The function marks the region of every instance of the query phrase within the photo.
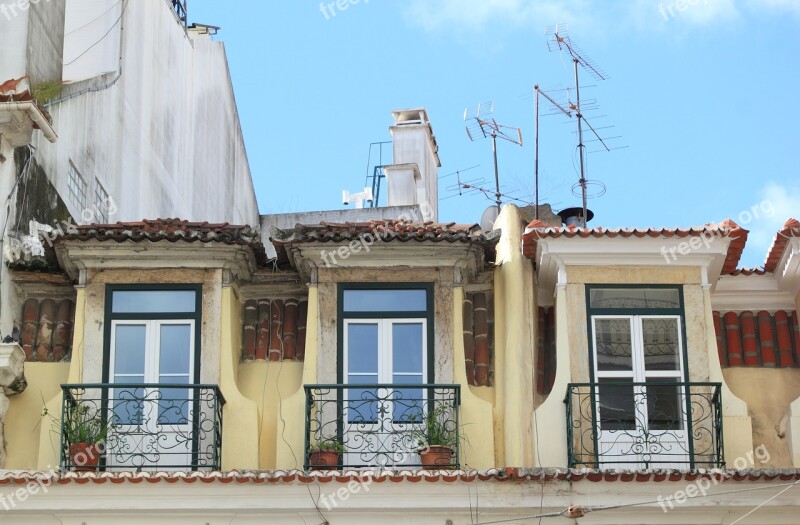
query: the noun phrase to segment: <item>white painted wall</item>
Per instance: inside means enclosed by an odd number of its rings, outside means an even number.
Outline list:
[[[425,207],[431,211],[433,221],[438,221],[438,169],[440,165],[435,138],[426,110],[421,108],[406,110],[393,111],[394,124],[390,129],[392,138],[393,162],[398,168],[386,168],[387,178],[394,179],[389,181],[389,205],[405,205],[418,204]],[[415,177],[413,171],[399,168],[399,166],[417,165],[419,177]],[[413,185],[416,195],[410,194],[410,190]]]
[[[52,146],[36,135],[37,158],[78,222],[82,222],[82,209],[70,202],[67,183],[69,161],[73,162],[88,184],[87,199],[90,208],[96,185],[101,184],[117,204],[118,212],[109,220],[136,221],[145,218],[173,217],[201,221],[259,224],[258,211],[223,44],[211,40],[209,36],[184,32],[166,0],[130,0],[122,18],[121,71],[65,87],[61,98],[93,88],[100,90],[75,96],[48,106],[61,140]],[[103,2],[97,1],[95,18],[108,8]],[[82,20],[94,18],[84,12]]]
[[[26,45],[10,45],[10,42],[27,42],[28,32],[29,10],[12,9],[4,2],[0,2],[0,35],[2,35],[3,43],[0,47],[0,83],[12,78],[18,78],[26,74]]]
[[[64,55],[63,81],[68,82],[84,80],[103,74],[117,72],[119,64],[120,30],[119,21],[124,2],[117,0],[66,0],[66,6],[64,30]]]

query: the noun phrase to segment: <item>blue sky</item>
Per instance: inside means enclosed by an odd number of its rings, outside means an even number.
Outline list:
[[[190,0],[189,21],[223,26],[217,38],[225,43],[261,213],[341,208],[341,191],[363,188],[369,143],[388,140],[392,109],[426,106],[440,146],[440,221],[477,222],[489,201],[479,195],[450,197],[456,176],[442,177],[476,165],[464,178],[493,180],[490,142],[469,142],[462,117],[465,107],[492,99],[498,122],[522,128],[525,147],[500,144],[501,183],[521,198],[533,192],[534,134],[533,85],[537,84],[565,99],[573,78],[567,57],[548,52],[544,26],[567,22],[571,38],[608,73],[608,80],[598,82],[584,75],[582,99],[596,99],[600,110],[587,113],[594,126],[615,126],[602,132],[626,149],[588,155],[588,179],[603,181],[608,193],[588,203],[595,214],[594,227],[693,226],[730,217],[752,231],[742,265],[761,266],[774,234],[790,216],[800,219],[800,104],[800,0],[687,0],[683,2],[636,0],[350,0],[321,12],[320,1]],[[541,119],[540,157],[541,197],[557,210],[581,204],[570,191],[576,180],[574,122],[551,115]]]

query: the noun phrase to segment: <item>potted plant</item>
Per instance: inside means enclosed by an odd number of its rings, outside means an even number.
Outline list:
[[[439,403],[435,408],[428,410],[417,427],[412,432],[419,446],[418,453],[424,469],[430,470],[452,468],[454,455],[458,440],[458,426],[453,416],[453,408],[443,403]]]
[[[74,401],[69,404],[65,410],[63,420],[53,417],[45,408],[42,414],[48,416],[52,419],[54,427],[58,429],[63,435],[62,443],[66,443],[68,456],[67,465],[71,466],[75,471],[96,471],[109,432],[112,428],[90,403],[79,401]]]
[[[309,450],[308,459],[309,467],[313,470],[335,470],[341,462],[341,457],[345,450],[345,446],[339,439],[332,437],[325,437]]]

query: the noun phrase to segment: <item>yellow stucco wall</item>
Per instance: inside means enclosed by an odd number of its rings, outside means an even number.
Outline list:
[[[86,288],[78,288],[76,292],[71,361],[67,366],[68,370],[66,380],[62,379],[55,387],[55,394],[45,400],[46,409],[48,413],[60,418],[62,406],[62,394],[60,386],[64,382],[72,384],[81,382],[83,377],[82,365],[85,345],[86,299]],[[58,449],[59,436],[52,432],[52,419],[47,426],[40,425],[38,435],[38,445],[36,467],[40,470],[48,470],[60,464],[60,453]],[[31,436],[32,448],[36,448],[37,435]],[[26,363],[26,374],[29,363]]]
[[[299,416],[294,413],[279,413],[281,400],[289,398],[296,393],[302,383],[303,363],[286,361],[280,362],[252,361],[240,364],[238,376],[239,389],[244,396],[256,403],[258,414],[259,455],[257,469],[277,469],[277,444],[282,440],[283,420],[291,420],[295,427]],[[302,443],[293,446],[296,455],[301,453]]]
[[[274,423],[277,433],[273,438],[275,445],[275,468],[282,469],[289,469],[302,468],[305,461],[304,455],[305,411],[305,393],[302,385],[317,383],[317,376],[319,337],[320,322],[318,289],[317,285],[310,285],[308,299],[308,316],[306,324],[306,337],[304,361],[302,367],[302,375],[300,381],[294,385],[287,385],[288,395],[280,402]]]
[[[800,396],[800,369],[757,368],[737,367],[723,370],[724,379],[733,392],[747,403],[752,420],[753,444],[756,448],[763,445],[769,453],[770,460],[767,464],[754,466],[789,468],[793,466],[790,444],[786,438],[787,415],[791,403]]]
[[[42,412],[46,401],[60,396],[61,392],[60,385],[66,382],[69,371],[69,363],[44,363],[32,362],[25,364],[25,375],[29,385],[23,393],[9,398],[10,402],[6,418],[5,435],[7,442],[7,460],[5,468],[12,470],[29,470],[37,468],[39,451],[40,446],[46,446],[51,457],[58,457],[59,430],[50,417],[42,417]],[[60,412],[55,412],[55,417],[60,417]],[[44,433],[46,440],[39,440]],[[51,464],[57,467],[57,462]]]
[[[244,469],[251,469],[258,465],[259,450],[258,445],[258,416],[256,403],[242,394],[237,383],[237,377],[241,355],[242,306],[232,287],[222,287],[221,294],[220,344],[220,381],[219,385],[226,402],[223,413],[222,461],[223,470]]]
[[[465,355],[463,340],[463,317],[462,313],[464,297],[464,289],[456,286],[453,290],[453,311],[454,375],[455,383],[461,385],[461,395],[460,422],[464,439],[461,445],[461,463],[465,468],[486,469],[495,466],[495,438],[492,425],[488,424],[493,418],[493,409],[491,403],[476,395],[468,384],[466,372]]]
[[[495,353],[494,357],[495,379],[494,431],[496,447],[495,465],[522,467],[532,467],[534,450],[532,418],[533,414],[534,349],[536,312],[532,265],[522,254],[520,249],[523,223],[518,207],[506,205],[493,226],[503,232],[497,247],[496,271],[494,276],[495,294]]]

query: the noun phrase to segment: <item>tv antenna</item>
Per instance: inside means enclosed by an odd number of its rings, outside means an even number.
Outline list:
[[[553,36],[548,42],[549,51],[567,52],[573,60],[576,102],[569,105],[577,118],[578,147],[580,160],[580,178],[577,185],[573,186],[573,194],[579,186],[582,199],[582,211],[581,220],[582,226],[586,228],[588,213],[587,203],[589,182],[586,178],[585,167],[585,144],[583,138],[583,124],[587,126],[597,138],[606,150],[610,151],[609,147],[592,126],[586,120],[582,112],[579,78],[579,70],[583,69],[598,80],[605,80],[607,76],[598,66],[583,53],[567,34],[567,27],[563,24],[547,27],[544,34]],[[601,185],[600,189],[594,193],[596,197],[605,193],[605,189],[602,183],[592,181],[596,185]]]
[[[494,110],[493,102],[479,104],[474,108],[466,108],[464,112],[464,121],[471,123],[466,126],[466,133],[472,142],[485,138],[492,138],[492,144],[495,180],[495,201],[498,211],[502,203],[501,199],[503,195],[500,191],[499,171],[497,149],[497,139],[499,138],[522,147],[523,143],[521,129],[499,124],[491,115]],[[472,188],[487,193],[483,188]]]
[[[535,197],[534,218],[539,219],[539,133],[540,96],[545,97],[554,108],[570,118],[573,116],[572,111],[565,108],[540,88],[538,84],[534,86],[535,94],[535,184],[534,193]]]

